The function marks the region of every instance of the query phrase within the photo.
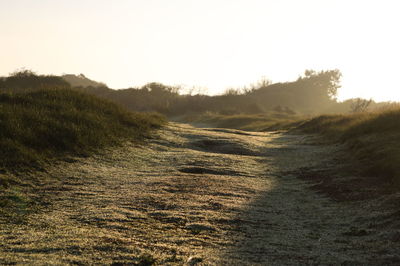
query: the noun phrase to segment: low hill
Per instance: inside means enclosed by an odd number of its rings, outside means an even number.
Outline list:
[[[372,178],[376,177],[380,178],[378,184],[387,184],[392,187],[400,188],[400,140],[400,108],[393,107],[378,111],[358,113],[345,115],[325,115],[314,118],[303,123],[299,128],[301,131],[309,133],[318,133],[324,135],[331,141],[343,143],[349,148],[350,154],[353,158],[357,159],[360,163],[358,171],[364,176]],[[363,182],[370,182],[366,180]]]
[[[71,74],[66,74],[61,76],[61,78],[67,82],[73,87],[107,87],[107,85],[101,82],[98,82],[90,79],[85,76],[86,75],[81,74],[77,75]]]
[[[42,202],[38,197],[38,191],[45,182],[56,182],[57,176],[44,176],[38,172],[45,171],[53,164],[77,156],[86,156],[112,146],[120,145],[127,141],[134,143],[140,142],[150,135],[152,131],[162,126],[165,122],[164,118],[158,114],[132,112],[117,104],[105,99],[70,88],[69,84],[59,77],[53,76],[40,76],[28,71],[21,73],[16,73],[8,77],[0,78],[0,216],[15,219],[33,209],[37,202]]]
[[[16,72],[7,77],[0,77],[0,92],[9,92],[13,93],[24,92],[31,90],[51,88],[53,89],[58,88],[69,88],[72,86],[59,76],[49,75],[38,75],[33,72],[29,70],[24,70],[22,71]]]
[[[105,146],[118,144],[122,140],[129,140],[136,141],[145,136],[154,128],[160,127],[164,120],[158,115],[152,114],[133,113],[113,103],[82,92],[69,89],[42,89],[34,91],[21,93],[0,93],[0,100],[0,160],[0,169],[18,169],[38,164],[42,161],[69,153],[78,154],[87,154],[94,150]]]

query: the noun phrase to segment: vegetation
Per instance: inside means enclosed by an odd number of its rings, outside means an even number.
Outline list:
[[[317,71],[308,70],[295,81],[282,83],[273,83],[267,80],[263,80],[247,88],[227,90],[223,95],[212,96],[202,95],[181,95],[178,88],[156,83],[151,83],[141,88],[133,88],[116,91],[103,87],[83,87],[79,89],[120,103],[132,110],[158,111],[168,116],[174,120],[188,122],[201,126],[209,126],[258,131],[265,131],[298,127],[305,132],[320,133],[326,136],[330,139],[348,144],[354,157],[362,161],[365,168],[361,171],[367,175],[378,175],[384,177],[389,181],[400,180],[400,174],[397,166],[400,162],[399,146],[398,142],[399,136],[396,119],[400,109],[396,108],[381,110],[385,106],[390,106],[390,103],[376,103],[370,100],[360,99],[351,99],[341,103],[336,100],[337,90],[340,86],[341,74],[339,70]],[[310,116],[317,117],[310,120]]]
[[[44,89],[49,88],[53,89],[60,88],[70,88],[71,86],[68,82],[61,78],[57,76],[47,75],[42,75],[40,76],[29,70],[18,71],[13,73],[8,77],[0,77],[0,92],[10,92],[14,93],[21,92],[26,92],[27,90]]]
[[[294,127],[301,120],[299,116],[291,113],[281,112],[271,112],[260,114],[239,114],[227,115],[209,112],[202,114],[198,115],[186,116],[184,119],[185,122],[194,124],[198,126],[203,126],[221,128],[227,128],[251,131],[271,131],[283,129],[288,129]]]
[[[13,94],[5,93],[0,94],[0,167],[8,169],[36,165],[39,161],[49,158],[57,157],[66,153],[85,154],[95,149],[119,143],[121,139],[128,139],[136,140],[148,134],[151,129],[161,125],[162,121],[161,116],[128,112],[115,104],[86,94],[68,89],[41,89],[41,90],[24,93]]]
[[[374,101],[370,100],[369,100],[358,98],[354,99],[351,103],[351,107],[350,105],[351,111],[353,113],[363,112],[367,111],[367,110],[372,103]]]
[[[27,173],[34,169],[42,169],[48,163],[70,156],[85,156],[107,146],[118,145],[124,141],[138,142],[149,135],[153,129],[160,127],[166,121],[161,115],[157,114],[131,112],[112,102],[70,88],[69,84],[59,77],[51,76],[39,76],[29,71],[24,71],[5,78],[0,78],[0,140],[0,217],[17,217],[31,209],[33,200],[37,196],[30,189],[37,185],[37,178]]]
[[[66,82],[70,84],[70,86],[75,87],[90,87],[88,86],[95,87],[106,87],[108,86],[104,83],[99,82],[89,79],[83,74],[76,75],[70,74],[66,74],[62,76],[62,79]]]
[[[371,112],[367,112],[344,115],[325,115],[307,121],[298,128],[304,132],[313,133],[320,133],[326,136],[332,141],[346,143],[352,154],[356,159],[361,161],[363,169],[361,169],[363,175],[370,176],[378,176],[382,177],[382,181],[389,182],[400,186],[400,141],[400,108],[393,107],[387,109]]]
[[[336,101],[337,90],[340,86],[341,73],[337,70],[322,71],[318,72],[308,70],[294,82],[274,83],[264,80],[248,88],[227,90],[223,95],[212,96],[202,95],[179,95],[179,88],[158,83],[150,83],[140,88],[132,88],[120,90],[111,90],[104,84],[88,79],[84,75],[44,76],[39,76],[30,71],[17,72],[6,78],[0,78],[0,87],[3,92],[0,96],[0,146],[1,168],[8,169],[36,165],[41,161],[68,153],[85,154],[98,148],[116,144],[123,139],[131,138],[136,140],[146,135],[153,128],[161,125],[164,120],[157,114],[131,113],[109,101],[114,101],[133,111],[155,111],[166,115],[174,120],[188,122],[200,125],[256,131],[266,131],[296,127],[305,132],[320,133],[334,140],[347,143],[355,157],[364,161],[367,168],[364,173],[372,175],[382,175],[394,181],[400,174],[396,166],[400,161],[398,138],[398,122],[399,108],[376,111],[381,105],[362,99],[352,99],[342,103]],[[311,119],[305,118],[323,113],[346,113],[350,114],[335,114],[325,115]]]
[[[0,93],[0,169],[20,169],[21,167],[37,165],[41,161],[68,153],[77,154],[85,154],[102,147],[119,143],[123,139],[137,140],[148,134],[152,128],[160,126],[164,121],[161,115],[133,113],[113,103],[82,92],[70,89],[70,85],[61,78],[54,76],[39,76],[30,71],[15,72],[11,76],[0,79],[0,87],[4,88]]]
[[[226,115],[249,114],[254,114],[267,113],[278,108],[286,109],[299,114],[319,114],[327,112],[333,112],[343,107],[336,100],[337,89],[340,87],[340,80],[341,74],[339,70],[333,70],[316,72],[309,69],[300,77],[294,82],[278,83],[274,84],[267,80],[263,80],[248,88],[236,89],[229,89],[222,95],[210,96],[198,94],[194,95],[190,94],[183,95],[179,93],[180,87],[169,86],[158,83],[150,83],[140,88],[132,88],[120,90],[112,90],[105,86],[94,86],[94,82],[81,76],[76,76],[73,80],[70,74],[65,80],[69,81],[74,86],[78,84],[79,89],[84,91],[119,103],[131,110],[138,111],[154,111],[162,113],[170,117],[180,116],[183,114],[198,114],[210,112]],[[78,80],[83,81],[80,83],[74,82]],[[89,86],[85,86],[85,84],[93,84]]]

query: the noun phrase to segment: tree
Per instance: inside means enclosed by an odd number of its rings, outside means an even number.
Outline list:
[[[319,92],[325,94],[331,99],[336,99],[337,95],[337,90],[341,87],[340,82],[342,75],[339,69],[323,71],[318,72],[311,70],[305,70],[304,77],[300,77],[298,81],[304,80],[309,82],[311,86],[315,89],[319,90]]]
[[[22,68],[20,69],[15,71],[11,73],[10,73],[9,77],[23,78],[30,77],[36,77],[37,75],[36,73],[31,70],[26,69]]]

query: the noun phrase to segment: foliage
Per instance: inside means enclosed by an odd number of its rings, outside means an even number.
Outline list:
[[[17,71],[13,73],[9,76],[0,78],[0,92],[3,91],[3,92],[7,91],[15,93],[15,92],[19,92],[36,89],[42,89],[71,88],[70,84],[60,77],[51,75],[38,75],[33,72],[29,70],[20,70],[22,71]]]
[[[161,126],[165,121],[161,115],[156,114],[134,113],[114,103],[83,92],[71,89],[69,84],[59,77],[51,76],[39,76],[32,72],[24,70],[19,72],[13,73],[10,77],[0,78],[0,217],[14,220],[13,223],[22,222],[24,215],[30,211],[38,200],[36,188],[43,181],[39,175],[28,173],[36,168],[43,169],[47,164],[66,157],[70,155],[74,156],[87,155],[107,146],[118,145],[124,141],[140,142],[144,137],[149,136],[152,130]]]
[[[352,113],[365,112],[370,106],[373,101],[371,99],[369,100],[358,98],[354,99],[352,99],[351,106],[350,105],[351,111]]]
[[[317,72],[313,70],[306,70],[303,77],[301,77],[297,80],[307,82],[310,86],[310,88],[315,88],[317,92],[318,90],[322,95],[326,95],[331,98],[336,98],[337,94],[337,89],[341,87],[340,84],[340,79],[342,75],[338,69],[333,70]]]
[[[69,89],[39,89],[39,90],[22,93],[0,93],[0,168],[15,169],[34,166],[47,159],[61,156],[67,153],[80,154],[86,154],[99,148],[120,143],[122,139],[128,139],[136,141],[149,134],[152,128],[160,127],[164,120],[158,115],[132,113],[113,103],[84,93]]]
[[[271,111],[278,106],[281,106],[292,112],[296,112],[305,114],[322,113],[331,107],[340,105],[336,102],[337,89],[340,87],[340,79],[341,75],[339,70],[333,70],[316,72],[309,70],[297,80],[292,82],[272,84],[269,80],[263,79],[257,83],[252,85],[248,88],[236,89],[228,89],[223,95],[209,96],[199,94],[195,95],[188,94],[184,95],[179,94],[180,87],[169,86],[158,83],[150,83],[140,88],[134,88],[119,90],[112,90],[105,87],[81,87],[80,89],[86,92],[118,102],[131,110],[140,111],[154,111],[159,112],[171,117],[186,114],[213,112],[227,115],[242,114],[257,114]]]

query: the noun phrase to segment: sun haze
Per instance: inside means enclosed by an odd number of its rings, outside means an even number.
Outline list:
[[[302,1],[290,0],[276,1],[254,0],[168,0],[109,1],[103,0],[61,0],[57,1],[43,0],[2,0],[0,4],[0,28],[3,36],[0,45],[0,74],[5,75],[19,68],[24,67],[43,74],[82,73],[93,79],[107,83],[111,88],[124,88],[141,85],[154,81],[175,85],[206,87],[210,94],[217,94],[230,87],[241,87],[265,77],[275,82],[294,80],[307,69],[323,70],[330,69],[340,69],[343,74],[342,88],[339,92],[339,99],[354,97],[373,98],[377,100],[400,100],[400,90],[397,80],[400,58],[400,40],[396,30],[400,22],[397,1],[384,0],[378,1],[306,0]]]

